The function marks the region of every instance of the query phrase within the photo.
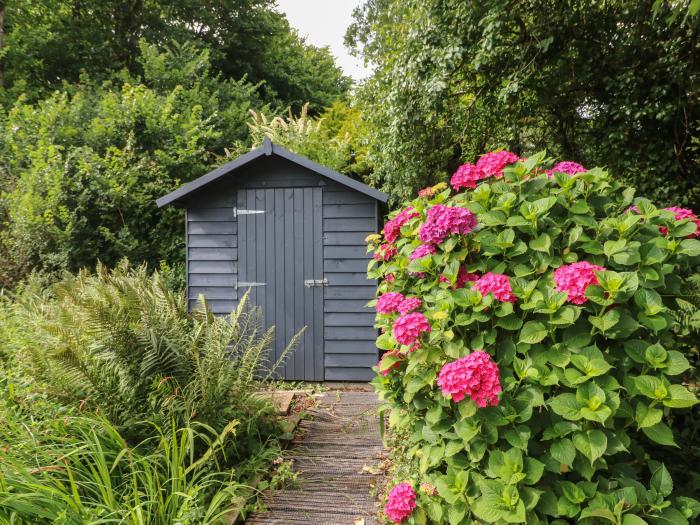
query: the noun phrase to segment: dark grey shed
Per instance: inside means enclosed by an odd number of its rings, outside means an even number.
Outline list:
[[[252,302],[262,308],[266,326],[275,325],[277,336],[271,361],[279,356],[288,340],[303,327],[308,326],[298,348],[285,364],[284,379],[315,381],[331,380],[362,381],[371,379],[378,355],[375,345],[374,312],[364,305],[375,296],[376,282],[366,278],[368,257],[364,240],[367,235],[378,231],[387,195],[359,182],[265,140],[263,145],[156,200],[159,207],[171,204],[185,208],[187,293],[191,309],[199,294],[204,294],[214,314],[228,314],[233,310],[242,294],[250,287]]]

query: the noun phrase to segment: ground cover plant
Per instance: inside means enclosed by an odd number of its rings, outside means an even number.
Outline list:
[[[660,209],[598,168],[588,170],[574,162],[553,163],[541,153],[524,160],[506,151],[498,151],[461,166],[451,178],[451,189],[442,184],[421,191],[419,196],[391,215],[381,234],[367,239],[375,257],[368,274],[381,279],[376,302],[379,349],[385,349],[374,384],[391,409],[389,422],[398,434],[405,435],[405,461],[389,491],[385,514],[392,523],[481,523],[688,524],[697,518],[700,508],[692,483],[686,483],[693,464],[664,464],[665,452],[678,446],[673,422],[697,405],[697,386],[687,384],[691,366],[678,339],[683,336],[674,312],[700,255],[699,220],[691,211],[679,208]]]
[[[3,342],[0,357],[0,523],[27,524],[61,523],[196,524],[219,523],[231,508],[242,508],[257,491],[247,485],[269,471],[280,450],[280,439],[286,431],[269,402],[256,393],[279,363],[266,363],[274,329],[263,329],[260,310],[249,306],[246,295],[228,318],[212,316],[203,299],[197,311],[188,314],[184,294],[170,290],[160,273],[149,274],[145,266],[134,268],[124,261],[112,271],[100,265],[95,272],[82,271],[45,287],[28,284],[11,297],[0,297],[0,332]]]

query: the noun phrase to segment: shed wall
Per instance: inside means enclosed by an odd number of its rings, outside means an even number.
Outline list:
[[[374,377],[371,368],[377,361],[373,310],[363,306],[375,297],[376,282],[365,277],[370,256],[366,253],[365,236],[377,232],[379,217],[378,201],[279,157],[267,157],[254,162],[221,181],[195,194],[187,203],[187,290],[190,308],[194,307],[198,294],[204,293],[214,314],[227,314],[235,307],[239,298],[235,285],[238,274],[238,223],[233,214],[238,188],[267,188],[322,187],[323,274],[330,284],[323,289],[324,297],[324,361],[325,380],[364,381]]]

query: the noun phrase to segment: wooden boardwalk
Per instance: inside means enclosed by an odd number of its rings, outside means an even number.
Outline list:
[[[371,392],[332,391],[324,394],[315,408],[309,410],[314,419],[300,422],[301,433],[295,440],[295,446],[286,453],[285,459],[294,459],[294,469],[298,474],[297,482],[291,488],[276,491],[266,498],[267,511],[252,516],[246,520],[246,525],[375,525],[379,523],[376,517],[378,509],[375,496],[375,486],[381,477],[378,465],[382,459],[382,446],[376,409],[378,405],[376,394]]]

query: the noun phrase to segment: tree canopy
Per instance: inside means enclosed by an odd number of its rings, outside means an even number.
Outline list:
[[[601,2],[508,1],[416,0],[370,0],[355,11],[355,22],[346,35],[347,44],[378,68],[360,94],[376,134],[372,142],[376,182],[399,197],[435,180],[435,172],[445,177],[464,159],[472,159],[480,151],[504,146],[525,155],[546,147],[552,154],[590,165],[604,165],[620,177],[633,178],[640,190],[663,204],[700,205],[698,182],[700,175],[700,80],[698,30],[700,19],[682,12],[675,3],[628,0]]]
[[[4,47],[2,62],[6,101],[25,91],[36,98],[66,83],[77,82],[84,71],[97,80],[110,79],[124,69],[132,76],[144,73],[139,58],[139,40],[162,46],[191,43],[201,49],[209,50],[212,70],[225,78],[238,80],[245,76],[252,83],[262,82],[261,93],[266,101],[299,108],[307,101],[316,110],[328,105],[347,92],[350,81],[335,64],[329,50],[308,45],[290,26],[284,15],[276,11],[274,0],[15,0],[5,8]]]

